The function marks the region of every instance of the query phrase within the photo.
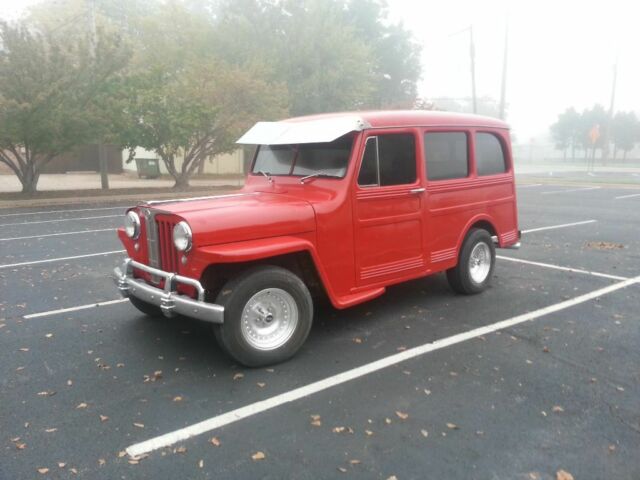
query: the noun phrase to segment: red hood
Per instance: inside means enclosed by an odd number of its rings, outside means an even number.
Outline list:
[[[159,212],[176,215],[188,222],[192,230],[194,246],[198,247],[215,244],[220,244],[315,231],[315,215],[312,206],[307,202],[288,195],[258,192],[249,192],[170,202],[153,202],[145,206]]]

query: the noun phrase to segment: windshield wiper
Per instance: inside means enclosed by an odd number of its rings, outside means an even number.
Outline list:
[[[255,173],[257,173],[261,174],[266,177],[270,184],[271,183],[272,185],[273,181],[273,180],[270,173],[260,170]]]
[[[305,180],[312,178],[320,177],[333,178],[341,178],[340,176],[323,172],[316,172],[318,173],[311,174],[300,178],[300,183],[302,183],[303,184]]]

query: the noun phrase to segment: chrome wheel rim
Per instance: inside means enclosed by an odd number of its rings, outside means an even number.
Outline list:
[[[469,274],[474,283],[479,284],[485,281],[489,274],[491,267],[491,252],[489,247],[485,242],[480,242],[474,246],[470,255],[469,262]]]
[[[265,351],[277,349],[286,343],[293,335],[298,324],[299,317],[297,304],[293,296],[286,291],[278,288],[268,288],[258,292],[252,296],[246,304],[242,312],[241,331],[243,338],[254,348]]]

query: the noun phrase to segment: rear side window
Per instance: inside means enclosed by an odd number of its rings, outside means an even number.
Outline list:
[[[486,133],[477,133],[475,141],[475,153],[478,175],[492,175],[506,172],[506,164],[504,152],[502,144],[498,138],[494,134]]]
[[[386,134],[368,138],[363,156],[362,164],[357,183],[362,186],[384,186],[408,184],[414,183],[417,177],[416,168],[415,143],[414,134]]]
[[[432,133],[426,133],[424,138],[425,144],[425,155],[427,174],[428,180],[439,180],[461,178],[467,177],[469,173],[468,157],[467,134],[462,132],[436,132]]]

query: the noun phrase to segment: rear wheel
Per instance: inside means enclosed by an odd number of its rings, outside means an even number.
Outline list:
[[[485,229],[472,229],[467,236],[460,251],[458,263],[454,268],[447,270],[447,277],[450,285],[453,290],[459,293],[466,294],[474,294],[479,293],[486,289],[490,283],[494,268],[495,262],[495,248],[490,234]]]
[[[305,341],[311,328],[313,315],[313,302],[306,286],[298,276],[283,268],[272,266],[261,266],[249,270],[228,282],[218,295],[216,302],[225,308],[223,324],[214,326],[214,331],[219,344],[237,361],[249,367],[256,367],[279,363],[293,356]]]
[[[158,318],[163,317],[162,311],[158,306],[150,304],[139,299],[135,297],[129,297],[130,303],[137,309],[141,312],[153,318]]]

